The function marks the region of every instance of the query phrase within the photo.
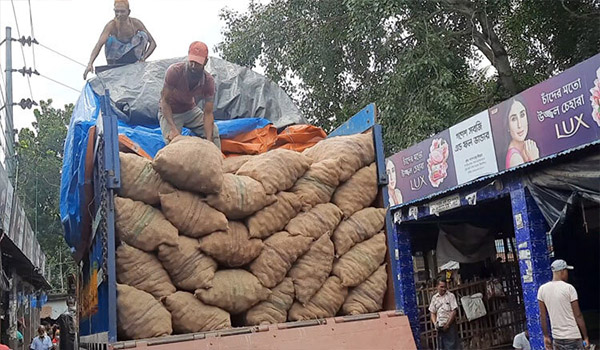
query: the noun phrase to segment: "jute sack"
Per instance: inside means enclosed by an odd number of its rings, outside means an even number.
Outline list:
[[[331,317],[335,316],[342,305],[348,293],[348,289],[342,285],[338,277],[334,276],[330,276],[319,290],[310,300],[305,306],[298,302],[294,302],[288,314],[288,319],[292,321],[309,320],[314,319]]]
[[[158,337],[172,334],[172,322],[170,313],[163,307],[163,305],[150,294],[132,287],[122,284],[117,284],[117,309],[118,327],[119,333],[128,339],[138,339]]]
[[[299,213],[301,209],[301,204],[298,198],[295,194],[288,192],[281,192],[276,195],[277,201],[257,212],[253,215],[247,218],[246,223],[251,237],[264,239],[272,234],[281,230],[287,225],[287,223]]]
[[[154,254],[148,253],[123,243],[116,249],[116,265],[117,283],[126,284],[151,294],[156,298],[158,298],[169,295],[177,291],[167,272]]]
[[[136,201],[126,198],[116,197],[114,201],[115,205],[115,224],[118,237],[123,241],[132,246],[149,252],[156,250],[159,245],[164,244],[174,246],[177,244],[178,231],[163,215],[159,210],[142,202]]]
[[[374,162],[375,156],[372,133],[366,133],[328,138],[319,142],[314,146],[305,150],[303,153],[309,157],[315,162],[319,162],[328,159],[341,159],[341,167],[340,182],[348,180],[357,170]]]
[[[216,272],[213,281],[213,286],[207,289],[198,289],[195,294],[202,302],[219,307],[233,314],[239,314],[246,311],[261,301],[266,300],[271,293],[269,289],[265,288],[254,275],[247,271],[239,269],[233,269],[231,270],[221,270]]]
[[[342,307],[342,313],[346,315],[353,315],[377,312],[381,310],[385,293],[387,288],[387,278],[386,265],[384,264],[377,269],[368,279],[350,291]]]
[[[165,180],[176,186],[179,189],[207,194],[219,192],[223,181],[222,160],[222,154],[215,144],[199,137],[185,136],[179,135],[165,147],[158,151],[153,162],[153,167],[161,176]]]
[[[330,239],[328,234],[324,234],[316,241],[312,243],[308,251],[298,259],[288,273],[288,276],[292,278],[294,284],[296,299],[305,305],[315,293],[320,289],[332,270],[334,255],[334,246]]]
[[[374,163],[369,166],[363,168],[358,171],[347,181],[338,187],[338,188],[333,195],[332,202],[338,206],[343,211],[345,218],[349,217],[356,212],[370,205],[375,200],[378,191],[377,182],[376,164]]]
[[[267,195],[261,183],[251,178],[252,177],[230,174],[224,174],[223,184],[220,193],[206,196],[206,202],[219,211],[225,214],[226,217],[232,220],[242,219],[275,202],[277,198],[273,195]]]
[[[301,236],[293,236],[284,230],[273,235],[264,241],[265,246],[260,254],[249,266],[250,270],[259,280],[263,285],[269,288],[273,288],[283,280],[295,261],[308,250],[312,241],[312,238]]]
[[[343,286],[353,287],[357,286],[367,279],[384,261],[386,252],[386,243],[385,234],[382,232],[367,240],[357,244],[335,262],[333,266],[332,274],[337,276],[341,279]]]
[[[225,173],[229,173],[234,174],[238,171],[240,167],[253,157],[252,155],[242,155],[238,156],[232,156],[228,157],[223,160],[223,172]]]
[[[350,250],[356,244],[370,238],[381,231],[384,227],[386,210],[385,208],[376,208],[370,207],[358,211],[346,220],[342,221],[333,233],[332,239],[336,249],[336,255],[341,256]]]
[[[230,317],[229,313],[217,307],[204,304],[192,294],[187,292],[179,291],[169,296],[162,299],[163,303],[167,309],[171,313],[174,332],[180,334],[202,332],[222,329],[231,327]]]
[[[265,300],[248,310],[246,316],[246,325],[276,324],[286,322],[288,311],[292,305],[294,300],[294,286],[290,278],[286,278],[272,290],[271,295]]]
[[[159,196],[159,192],[163,187],[168,186],[161,178],[159,174],[153,169],[151,161],[143,157],[130,153],[119,152],[120,163],[121,185],[119,191],[119,195],[125,197],[151,205],[157,205],[160,201]]]
[[[301,213],[289,221],[285,228],[291,235],[300,235],[317,239],[327,232],[332,233],[339,224],[343,214],[338,207],[331,203],[327,203],[325,204],[319,204],[307,212]]]
[[[318,204],[327,203],[331,200],[332,196],[340,182],[339,180],[342,168],[340,157],[333,159],[326,159],[317,163],[313,163],[306,173],[300,178],[299,178],[290,191],[298,195],[303,205],[303,210],[307,210]]]
[[[228,230],[215,232],[200,239],[199,244],[200,249],[223,265],[229,267],[239,267],[248,264],[260,254],[264,245],[262,240],[249,237],[248,231],[243,223],[230,221]]]
[[[189,291],[193,291],[199,288],[206,288],[211,286],[214,275],[217,268],[217,263],[210,257],[202,253],[199,248],[199,242],[195,239],[189,238],[185,236],[178,236],[179,247],[174,247],[163,245],[159,246],[158,257],[169,274],[174,284],[180,289]]]
[[[163,212],[166,217],[173,225],[179,229],[180,233],[190,237],[196,238],[221,230],[226,230],[228,226],[228,222],[225,215],[204,202],[200,196],[190,192],[173,190],[173,192],[160,194],[161,207]]]
[[[284,191],[292,187],[298,178],[302,176],[310,166],[311,162],[309,158],[298,152],[284,149],[275,149],[252,158],[242,165],[236,174],[248,176],[260,182],[264,187],[267,194],[274,194],[281,191]]]

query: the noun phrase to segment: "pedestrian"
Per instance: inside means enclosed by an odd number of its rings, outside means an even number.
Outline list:
[[[513,344],[513,348],[517,350],[531,350],[530,344],[529,341],[529,335],[528,330],[525,330],[525,331],[518,334],[514,337]]]
[[[183,62],[174,63],[167,69],[159,107],[159,121],[163,137],[166,144],[182,133],[182,127],[187,127],[198,136],[211,141],[220,148],[220,142],[218,130],[215,124],[213,115],[215,92],[215,85],[214,78],[205,69],[208,59],[208,48],[203,42],[195,41],[190,45],[187,59]],[[203,111],[196,104],[202,99],[204,103]]]
[[[445,279],[439,279],[437,287],[437,293],[432,297],[429,309],[431,316],[431,321],[437,331],[437,350],[461,350],[462,346],[456,325],[456,321],[458,306],[456,298],[454,294],[447,291],[447,284]]]
[[[38,328],[38,336],[37,336],[33,339],[31,344],[30,347],[31,350],[50,350],[52,347],[52,342],[50,338],[47,334],[46,332],[46,328],[42,325],[41,324]]]
[[[109,21],[105,26],[91,54],[90,59],[83,76],[85,81],[89,72],[93,72],[93,64],[103,46],[105,47],[106,60],[109,65],[122,64],[130,64],[144,61],[152,54],[156,47],[156,43],[154,39],[143,23],[138,19],[130,17],[130,10],[128,0],[115,0],[114,7],[115,18]]]
[[[554,261],[551,265],[551,269],[553,273],[553,277],[552,281],[546,283],[539,288],[537,297],[540,311],[540,317],[546,350],[581,350],[589,348],[590,345],[584,319],[579,306],[577,291],[571,284],[567,283],[569,274],[568,271],[574,268],[568,265],[565,260],[560,259]],[[549,316],[550,320],[553,342],[548,331],[547,316]]]

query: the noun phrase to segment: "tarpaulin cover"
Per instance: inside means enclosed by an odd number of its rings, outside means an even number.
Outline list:
[[[255,117],[267,118],[279,129],[292,124],[305,124],[306,121],[291,99],[279,86],[263,76],[247,68],[211,56],[205,69],[215,77],[216,91],[214,111],[215,119],[220,120]],[[160,93],[162,89],[166,70],[171,64],[185,60],[178,58],[122,66],[99,73],[97,77],[89,81],[97,95],[103,95],[105,89],[109,89],[112,102],[118,111],[119,118],[129,124],[142,125],[158,125],[157,119]]]
[[[479,227],[466,223],[459,224],[442,224],[440,227],[436,249],[437,261],[439,267],[451,261],[462,263],[473,263],[483,261],[487,258],[492,258],[496,256],[496,251],[494,241],[495,237],[495,233],[492,229]]]
[[[578,205],[583,198],[600,204],[600,155],[598,146],[593,146],[590,156],[560,164],[527,174],[524,178],[525,183],[545,218],[553,233],[561,227],[572,208]]]

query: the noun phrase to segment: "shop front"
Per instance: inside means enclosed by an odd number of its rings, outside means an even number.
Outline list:
[[[552,278],[550,264],[554,259],[563,258],[576,268],[569,278],[577,290],[592,341],[598,338],[598,304],[600,183],[600,54],[559,75],[388,158],[386,162],[389,184],[386,196],[391,207],[388,226],[399,238],[399,247],[395,253],[397,277],[402,287],[402,303],[423,348],[436,348],[436,333],[430,321],[428,308],[438,278],[445,278],[460,304],[457,325],[465,349],[509,348],[515,335],[528,328],[532,348],[544,348],[536,290]]]

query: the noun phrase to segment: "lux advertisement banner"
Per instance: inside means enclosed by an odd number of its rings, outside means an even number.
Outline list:
[[[486,175],[493,174],[570,149],[590,143],[600,139],[600,53],[552,78],[539,84],[428,139],[397,153],[385,160],[389,182],[388,189],[391,207],[449,189]]]

